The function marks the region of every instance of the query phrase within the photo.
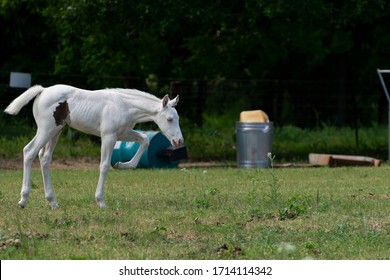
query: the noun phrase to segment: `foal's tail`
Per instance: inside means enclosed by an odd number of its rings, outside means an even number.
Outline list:
[[[13,101],[11,103],[4,111],[4,112],[9,114],[14,115],[18,114],[22,107],[24,107],[28,102],[34,98],[44,90],[44,88],[43,87],[39,85],[35,85],[27,90]]]

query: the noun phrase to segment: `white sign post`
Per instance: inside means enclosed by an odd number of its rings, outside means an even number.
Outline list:
[[[12,72],[10,74],[10,84],[9,86],[13,88],[27,88],[31,87],[31,75],[30,73]]]

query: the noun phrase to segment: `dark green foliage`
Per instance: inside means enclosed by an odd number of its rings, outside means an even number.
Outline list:
[[[320,0],[278,1],[263,0],[196,2],[187,0],[151,1],[105,1],[41,0],[35,1],[13,0],[2,0],[1,4],[0,17],[2,43],[0,47],[0,107],[5,107],[13,95],[6,86],[10,71],[25,71],[33,73],[33,83],[48,85],[59,83],[66,83],[89,88],[112,87],[131,87],[149,90],[157,94],[169,92],[175,95],[180,88],[183,99],[182,115],[199,124],[203,113],[210,114],[264,107],[273,120],[282,125],[290,124],[314,127],[324,121],[339,125],[356,125],[361,121],[365,125],[386,119],[384,101],[375,73],[376,68],[384,68],[390,66],[389,47],[390,37],[386,27],[390,11],[388,2],[383,0],[368,0],[324,1]]]

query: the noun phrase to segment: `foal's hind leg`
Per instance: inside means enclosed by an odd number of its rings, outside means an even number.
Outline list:
[[[23,150],[24,164],[23,183],[21,193],[21,198],[18,204],[22,208],[24,208],[27,202],[28,196],[30,192],[31,180],[31,169],[32,163],[35,158],[40,150],[54,135],[58,133],[58,130],[51,132],[47,130],[38,128],[36,136],[25,146]]]
[[[53,209],[58,207],[58,205],[55,199],[53,192],[51,180],[50,175],[50,164],[52,159],[52,155],[55,147],[57,143],[59,137],[61,133],[61,131],[59,131],[39,152],[39,156],[41,167],[44,186],[45,192],[45,197],[48,201]]]

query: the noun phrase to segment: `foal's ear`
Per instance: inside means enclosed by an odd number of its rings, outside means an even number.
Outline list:
[[[174,107],[178,104],[179,100],[179,96],[178,94],[175,98],[170,101],[169,100],[169,105],[173,107]]]
[[[170,100],[168,94],[167,94],[163,97],[162,102],[163,108],[165,108],[168,104]]]

